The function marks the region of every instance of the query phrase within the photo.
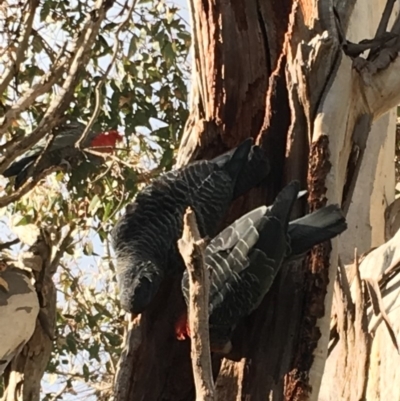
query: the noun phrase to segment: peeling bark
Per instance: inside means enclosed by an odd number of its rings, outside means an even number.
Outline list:
[[[324,302],[329,281],[329,259],[331,248],[330,243],[314,247],[307,262],[309,269],[305,277],[306,290],[302,313],[305,317],[301,323],[299,332],[300,338],[298,347],[295,351],[291,370],[287,377],[285,396],[286,400],[307,400],[312,389],[308,375],[313,363],[313,353],[321,336],[320,330],[317,326],[317,320],[325,315]],[[308,183],[309,195],[308,201],[311,210],[319,209],[327,204],[325,181],[331,167],[329,147],[329,140],[327,136],[321,136],[312,146],[310,150]]]
[[[226,217],[225,225],[255,206],[273,200],[279,190],[291,179],[298,179],[309,191],[308,205],[300,203],[294,215],[304,213],[307,208],[314,210],[328,203],[350,202],[359,182],[358,176],[362,168],[362,154],[356,152],[357,147],[371,153],[368,138],[369,128],[382,112],[389,110],[400,95],[393,93],[400,83],[394,76],[398,60],[391,60],[386,69],[371,75],[368,86],[362,74],[353,69],[354,61],[341,50],[347,39],[357,42],[365,38],[365,32],[354,34],[354,27],[360,24],[351,17],[363,7],[368,15],[369,5],[354,1],[325,2],[304,0],[300,1],[264,2],[233,0],[215,2],[192,0],[191,7],[194,39],[194,59],[191,110],[178,156],[178,167],[194,160],[212,157],[240,143],[244,138],[253,137],[265,150],[271,161],[272,172],[265,186],[236,201]],[[238,325],[232,339],[233,351],[222,361],[214,356],[213,362],[218,400],[317,400],[328,348],[330,312],[338,258],[336,241],[315,248],[306,259],[283,269],[258,309]],[[135,353],[129,394],[116,399],[120,401],[137,400],[194,400],[194,394],[190,366],[188,345],[172,340],[172,325],[183,304],[178,280],[166,284],[151,307],[142,315],[142,342]],[[363,298],[360,294],[360,312],[356,317],[363,322]],[[151,389],[145,384],[150,376],[152,381]],[[346,322],[355,321],[353,315],[346,318]],[[392,96],[390,100],[382,98],[382,94]],[[361,385],[360,395],[366,393]],[[388,80],[392,82],[392,89],[387,84]]]
[[[332,346],[328,361],[328,367],[324,381],[326,391],[322,395],[321,400],[325,401],[341,399],[350,401],[364,399],[371,400],[396,399],[400,396],[399,389],[391,384],[399,376],[398,362],[400,357],[390,336],[385,320],[390,319],[395,336],[399,337],[399,328],[397,312],[399,304],[400,254],[398,243],[400,236],[400,230],[391,240],[367,254],[360,262],[341,267],[335,285],[335,292],[332,327],[336,340]],[[378,284],[383,297],[382,305],[383,311],[376,313],[373,299],[366,290],[367,285],[374,282]],[[334,386],[329,385],[334,376]]]

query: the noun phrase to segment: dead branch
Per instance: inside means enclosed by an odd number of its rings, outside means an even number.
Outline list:
[[[4,93],[4,92],[15,74],[16,70],[18,71],[20,63],[22,62],[28,43],[31,32],[36,10],[39,4],[39,0],[30,0],[28,10],[24,11],[24,20],[22,24],[23,30],[19,41],[19,45],[17,49],[14,57],[11,57],[9,64],[4,72],[0,81],[0,93]]]
[[[341,269],[340,272],[340,285],[345,288],[350,287],[354,290],[356,285],[356,274],[360,275],[360,280],[365,283],[369,292],[369,298],[365,300],[365,311],[371,310],[377,316],[379,321],[383,320],[387,328],[390,338],[399,353],[399,347],[398,342],[388,315],[387,307],[382,292],[393,278],[399,273],[400,259],[400,253],[397,246],[400,235],[400,229],[393,238],[367,254],[363,260],[359,263],[359,273],[354,267],[344,272],[344,266],[339,265]],[[333,324],[331,328],[331,336],[334,337],[338,331],[338,324]],[[350,308],[344,305],[347,312]],[[372,315],[369,319],[369,323],[371,323]],[[335,348],[332,345],[330,352]],[[337,309],[342,308],[338,304]],[[347,298],[349,298],[348,292],[346,294]],[[369,332],[374,331],[370,329]]]
[[[212,373],[209,338],[209,331],[208,318],[210,278],[204,262],[204,257],[205,241],[201,239],[198,229],[194,212],[191,208],[188,208],[184,216],[184,225],[182,237],[178,242],[178,246],[188,271],[189,279],[189,300],[188,311],[189,325],[191,336],[191,355],[196,391],[196,401],[214,401],[214,383]]]

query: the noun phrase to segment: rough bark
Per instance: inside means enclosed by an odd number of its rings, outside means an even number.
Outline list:
[[[191,8],[194,40],[193,85],[190,115],[178,157],[178,167],[196,159],[209,158],[236,145],[246,137],[253,137],[262,145],[270,158],[272,167],[271,175],[264,189],[251,191],[247,196],[235,202],[225,220],[229,222],[253,207],[272,200],[280,188],[290,180],[296,178],[309,190],[308,205],[303,204],[295,213],[303,213],[307,207],[313,210],[329,203],[342,203],[349,210],[363,172],[363,163],[367,156],[376,163],[371,174],[377,174],[379,149],[372,148],[370,139],[374,122],[400,100],[399,60],[394,57],[393,48],[386,48],[364,63],[345,54],[341,48],[354,50],[354,45],[346,40],[349,32],[352,43],[373,36],[361,31],[354,33],[354,26],[359,25],[360,12],[368,12],[373,2],[335,1],[336,13],[332,3],[316,1],[225,1],[191,0]],[[218,400],[317,400],[327,354],[331,305],[338,258],[337,241],[332,241],[332,246],[324,245],[315,248],[304,262],[291,265],[279,274],[271,290],[257,310],[237,327],[232,340],[233,352],[222,361],[214,359],[214,372],[219,374],[216,386]],[[182,306],[178,282],[166,283],[152,307],[142,315],[142,340],[131,360],[130,390],[117,400],[139,400],[146,394],[146,400],[192,400],[194,396],[192,378],[188,373],[188,344],[173,342],[171,323]],[[380,15],[386,3],[381,0],[378,11],[374,2],[374,14]],[[371,21],[373,33],[377,30],[379,21]],[[152,378],[152,389],[145,385],[150,374]]]

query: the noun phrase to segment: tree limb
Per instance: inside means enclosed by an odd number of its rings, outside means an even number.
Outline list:
[[[60,62],[61,57],[64,55],[65,47],[64,45],[53,64],[55,67],[46,73],[39,82],[27,90],[22,97],[20,97],[18,101],[8,109],[4,116],[3,121],[0,127],[0,135],[5,133],[17,116],[31,106],[36,99],[38,97],[49,91],[52,86],[60,79],[70,59],[66,58]]]
[[[196,391],[196,401],[214,401],[214,387],[210,351],[208,318],[210,277],[204,262],[204,255],[205,241],[201,239],[198,229],[194,212],[191,208],[188,208],[184,216],[184,225],[182,238],[178,240],[178,246],[188,271],[190,292],[189,297],[188,314],[191,337],[191,355]]]
[[[75,55],[71,60],[68,71],[68,74],[58,94],[52,98],[51,102],[44,116],[39,124],[32,134],[7,149],[3,158],[0,162],[0,174],[20,155],[29,149],[41,139],[52,129],[56,126],[63,113],[68,106],[81,73],[91,54],[90,50],[97,36],[100,26],[106,15],[107,10],[112,6],[113,1],[107,0],[98,0],[94,9],[87,17],[85,25],[75,41],[73,48],[70,52]]]
[[[390,17],[393,11],[393,8],[396,0],[387,0],[387,2],[385,8],[383,12],[382,17],[377,30],[375,37],[375,39],[377,39],[382,36],[386,33]],[[373,47],[370,52],[367,59],[370,60],[372,59],[378,49],[378,47]]]
[[[16,239],[3,243],[0,244],[0,251],[7,249],[14,245],[18,244],[20,242],[19,238],[16,238]]]
[[[26,267],[31,269],[33,262],[36,266],[32,272],[35,277],[35,289],[39,300],[40,310],[36,322],[35,330],[31,338],[25,345],[21,353],[14,358],[6,369],[4,377],[5,390],[2,401],[20,401],[25,400],[36,401],[40,401],[41,380],[47,366],[52,351],[54,334],[56,325],[56,289],[52,277],[53,273],[49,272],[48,268],[50,264],[52,245],[49,233],[45,229],[41,229],[34,244],[29,247],[28,251],[21,254],[21,261]]]
[[[4,93],[4,92],[15,74],[16,70],[18,71],[20,63],[22,62],[28,43],[31,32],[36,10],[39,4],[39,0],[29,0],[29,9],[24,12],[24,20],[22,24],[23,28],[23,31],[19,41],[19,45],[16,51],[15,58],[11,59],[8,66],[2,75],[2,79],[0,81],[0,93]]]
[[[65,252],[67,248],[70,244],[72,239],[72,234],[75,228],[75,223],[71,222],[69,226],[68,230],[64,237],[59,242],[56,248],[55,252],[48,269],[51,274],[55,273],[60,263],[61,259]]]
[[[99,81],[96,86],[95,90],[96,98],[96,103],[94,111],[80,138],[76,143],[76,147],[80,148],[82,144],[88,136],[91,129],[99,113],[102,106],[102,99],[101,90],[114,64],[120,48],[121,46],[121,42],[119,38],[119,35],[122,30],[129,22],[131,18],[132,14],[138,0],[133,0],[133,1],[124,20],[120,23],[115,33],[114,38],[114,43],[113,54],[111,60]]]
[[[49,58],[52,64],[55,64],[56,60],[58,59],[59,55],[57,55],[56,51],[52,49],[52,47],[40,34],[37,29],[32,29],[32,36],[40,41],[41,45],[42,45],[43,49]]]
[[[380,71],[372,77],[369,83],[364,88],[365,97],[368,103],[370,110],[372,110],[374,114],[374,120],[376,120],[391,109],[399,104],[400,100],[400,77],[399,73],[400,67],[400,58],[397,59],[391,63],[389,67]],[[389,54],[387,54],[388,58]]]
[[[59,166],[54,166],[50,168],[43,171],[35,177],[29,180],[22,186],[16,191],[14,191],[9,195],[4,196],[0,198],[0,208],[5,207],[11,203],[17,201],[35,187],[38,182],[45,177],[53,172],[61,170]]]

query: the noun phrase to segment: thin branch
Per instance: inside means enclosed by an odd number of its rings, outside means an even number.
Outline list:
[[[72,273],[70,268],[65,265],[61,263],[59,263],[64,272],[68,277],[74,284],[75,289],[79,294],[80,295],[80,299],[76,295],[73,300],[79,307],[80,307],[86,310],[90,310],[91,306],[88,302],[87,297],[86,299],[85,293],[79,280],[76,280],[76,278]],[[64,292],[60,289],[56,290],[60,292],[67,298],[67,297],[71,297],[71,295]]]
[[[138,166],[131,163],[125,161],[110,153],[105,153],[94,150],[94,148],[87,148],[82,150],[86,153],[87,153],[91,154],[95,156],[101,157],[104,159],[112,160],[114,162],[118,165],[122,164],[123,165],[134,170],[138,170]],[[163,170],[159,168],[155,168],[151,170],[146,172],[142,172],[140,173],[149,177],[149,179],[157,175]],[[95,149],[101,150],[99,149],[105,148],[103,149],[110,148],[107,146],[103,146],[105,147],[96,147]],[[147,180],[142,180],[139,182],[147,182]]]
[[[44,39],[36,29],[32,29],[32,35],[40,41],[43,48],[43,49],[49,58],[52,64],[55,64],[56,60],[58,57],[58,56],[54,50],[53,50],[51,45]]]
[[[51,400],[54,401],[59,400],[61,397],[66,391],[68,387],[69,382],[67,382],[62,386],[60,387],[59,392],[58,390],[55,394],[51,396]]]
[[[70,239],[71,241],[72,234],[75,228],[75,224],[72,222],[69,227],[68,231],[64,237],[59,243],[57,246],[56,251],[52,259],[49,267],[49,271],[52,272],[56,272],[57,269],[60,263],[60,261],[66,249],[70,244]]]
[[[0,244],[0,251],[7,249],[14,245],[18,244],[20,241],[19,237],[18,239],[17,237],[16,239],[3,243]]]
[[[6,132],[9,127],[16,118],[20,114],[32,105],[36,98],[49,91],[52,86],[61,78],[63,73],[65,70],[69,60],[66,58],[60,62],[61,57],[64,55],[65,48],[67,43],[65,45],[59,53],[54,63],[55,68],[53,68],[45,74],[39,82],[28,89],[10,109],[6,113],[3,119],[3,122],[0,127],[0,135]]]
[[[397,39],[397,35],[392,33],[384,33],[381,37],[373,39],[365,39],[358,43],[353,43],[347,40],[343,44],[343,49],[346,54],[354,58],[358,56],[362,53],[368,50],[371,50],[370,55],[375,54],[377,50],[389,47],[393,45],[395,39]],[[370,58],[366,59],[370,61]]]
[[[24,58],[24,54],[27,48],[29,39],[31,32],[35,15],[36,10],[39,4],[39,0],[29,0],[29,9],[26,11],[24,11],[24,20],[22,24],[23,30],[19,41],[19,45],[16,51],[15,57],[10,61],[8,66],[2,75],[2,79],[0,81],[0,93],[4,93],[7,87],[18,70],[20,64]]]
[[[389,21],[392,14],[394,5],[396,0],[387,0],[387,2],[383,13],[376,33],[375,35],[375,39],[379,39],[381,37],[386,33]],[[371,50],[368,56],[367,60],[371,60],[375,55],[379,48],[379,46],[374,46]]]
[[[76,372],[66,372],[59,370],[56,369],[55,372],[58,375],[72,379],[83,382],[85,382],[93,389],[97,391],[102,391],[110,389],[112,386],[112,384],[102,381],[104,382],[96,383],[88,383],[87,380],[84,375]]]
[[[0,198],[0,208],[6,207],[9,204],[18,200],[36,186],[37,183],[42,179],[53,172],[57,171],[61,168],[58,166],[54,166],[50,168],[43,171],[34,178],[28,181],[16,191],[9,195],[4,196]]]
[[[201,239],[198,229],[194,212],[191,208],[188,208],[184,216],[184,225],[182,237],[178,242],[178,246],[188,271],[189,279],[189,303],[188,307],[189,325],[191,336],[191,355],[196,391],[196,401],[213,401],[215,396],[215,389],[212,372],[209,337],[209,327],[208,320],[210,278],[204,262],[204,257],[205,241]]]
[[[95,91],[96,99],[96,103],[94,111],[84,131],[79,139],[76,143],[77,148],[81,148],[81,144],[85,141],[88,135],[90,130],[98,116],[99,113],[102,106],[102,97],[101,90],[115,62],[117,56],[119,52],[121,46],[121,42],[119,38],[119,35],[123,28],[128,24],[130,20],[135,6],[138,0],[133,0],[126,17],[119,25],[115,33],[114,38],[114,46],[112,58],[106,69],[103,74],[96,86]]]

